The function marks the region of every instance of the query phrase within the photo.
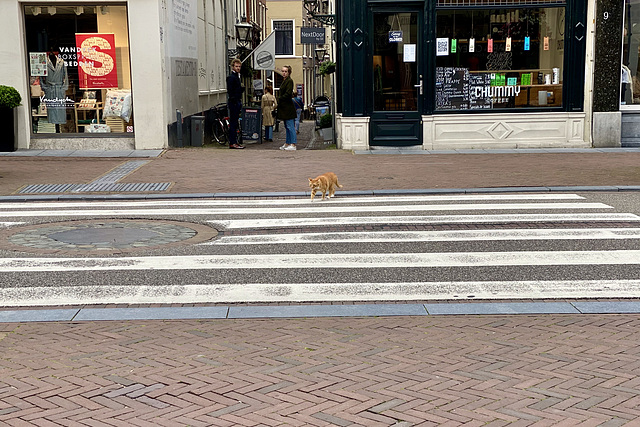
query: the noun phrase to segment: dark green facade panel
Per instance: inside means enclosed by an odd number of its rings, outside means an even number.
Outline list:
[[[436,49],[437,36],[436,32],[437,10],[451,10],[470,11],[469,7],[462,6],[457,9],[445,0],[438,4],[434,1],[336,0],[336,34],[338,49],[338,111],[347,117],[375,116],[378,106],[374,102],[373,44],[372,40],[376,31],[380,32],[380,28],[373,28],[372,12],[378,10],[414,10],[421,14],[419,33],[420,40],[416,54],[419,62],[418,67],[424,90],[417,112],[418,115],[445,114],[452,112],[438,109],[435,95],[437,62]],[[563,45],[556,48],[563,49],[562,76],[562,87],[549,92],[549,106],[545,108],[537,92],[532,92],[527,95],[539,110],[552,111],[584,111],[584,98],[587,0],[567,0],[566,4],[561,1],[550,5],[562,9],[562,31],[564,35]],[[509,114],[526,111],[527,105],[518,109],[506,103],[504,108],[468,111],[469,113],[502,112]],[[521,6],[512,1],[506,10],[531,8],[536,5],[527,4]],[[372,120],[372,136],[378,132],[377,120]],[[505,8],[503,1],[502,6],[478,7],[473,10]],[[486,46],[486,41],[478,41],[478,46]],[[533,75],[534,84],[539,76]],[[544,43],[541,39],[532,43]],[[523,40],[514,40],[516,44]],[[551,3],[544,3],[545,8]],[[455,110],[459,113],[465,110]]]

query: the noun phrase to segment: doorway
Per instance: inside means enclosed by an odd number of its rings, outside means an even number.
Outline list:
[[[422,133],[421,114],[425,84],[422,54],[423,14],[421,9],[405,7],[384,8],[372,7],[369,11],[370,42],[369,71],[372,91],[368,111],[370,118],[370,146],[403,146],[422,145]]]

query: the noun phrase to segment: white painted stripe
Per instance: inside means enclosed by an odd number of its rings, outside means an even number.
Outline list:
[[[262,199],[258,200],[246,199],[224,199],[220,200],[204,199],[176,200],[117,201],[51,202],[5,203],[0,203],[0,209],[41,209],[45,206],[47,209],[74,208],[112,207],[116,204],[121,207],[144,207],[173,206],[261,206],[284,205],[306,205],[310,204],[309,197],[292,199]],[[404,196],[347,197],[340,197],[331,200],[330,204],[361,203],[410,202],[461,201],[512,200],[583,200],[584,197],[574,194],[552,193],[554,194],[479,194]]]
[[[332,206],[327,203],[315,205],[317,207],[295,208],[295,214],[321,213],[370,212],[408,212],[431,211],[460,211],[495,210],[546,210],[569,209],[609,209],[613,207],[600,203],[542,203],[466,204],[414,205],[364,206]],[[94,216],[134,215],[139,216],[163,215],[265,215],[286,214],[290,215],[293,213],[291,207],[273,208],[247,208],[177,209],[118,209],[96,210],[62,210],[20,211],[0,212],[0,217],[40,217],[63,216],[67,217]]]
[[[0,270],[7,272],[63,271],[160,270],[237,269],[348,268],[396,268],[419,267],[473,267],[496,266],[581,265],[640,265],[640,250],[617,250],[615,251],[549,251],[438,253],[394,253],[372,254],[276,254],[254,255],[211,255],[102,258],[6,258],[0,259]]]
[[[121,285],[34,287],[0,287],[0,299],[5,306],[43,306],[52,305],[115,304],[220,303],[251,302],[391,301],[495,299],[618,298],[637,297],[640,292],[640,280],[572,280],[568,281],[488,281],[466,282],[410,282],[388,283],[288,283],[196,284],[164,286],[137,286]]]
[[[390,231],[368,232],[337,232],[276,234],[223,237],[217,240],[203,243],[200,245],[249,245],[272,244],[345,243],[398,242],[431,242],[454,241],[494,241],[517,240],[566,240],[589,239],[593,240],[612,239],[616,240],[627,239],[640,239],[640,228],[596,228],[594,229],[511,229],[426,231],[406,231],[402,232]]]
[[[351,217],[326,217],[300,218],[296,217],[264,219],[228,220],[209,220],[208,222],[230,229],[309,226],[387,224],[425,224],[448,223],[495,223],[518,222],[557,222],[561,221],[568,222],[585,221],[589,222],[598,221],[640,221],[640,216],[630,213],[612,213],[608,214],[596,213],[587,213],[585,214],[513,214],[491,215],[449,215],[427,216],[397,216]]]

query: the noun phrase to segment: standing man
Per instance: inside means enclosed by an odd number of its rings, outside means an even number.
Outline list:
[[[281,70],[284,79],[280,86],[278,93],[278,102],[277,117],[284,121],[286,133],[286,143],[279,149],[288,151],[292,150],[296,150],[296,145],[297,141],[295,127],[295,123],[296,113],[293,101],[294,91],[294,83],[290,76],[292,70],[290,65],[284,65]]]
[[[228,109],[229,113],[229,148],[234,149],[244,149],[245,147],[239,144],[237,140],[238,125],[240,113],[242,106],[242,101],[241,99],[244,89],[241,85],[240,78],[240,71],[242,66],[242,62],[236,58],[231,61],[231,72],[227,78]]]

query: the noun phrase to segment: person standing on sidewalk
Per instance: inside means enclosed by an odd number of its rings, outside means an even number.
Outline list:
[[[243,63],[235,57],[231,62],[231,72],[227,78],[228,109],[229,115],[229,148],[234,149],[241,149],[246,148],[239,144],[237,140],[238,125],[240,113],[242,108],[242,94],[245,89],[241,86],[240,77],[240,71]]]
[[[277,108],[277,103],[276,99],[273,94],[273,90],[271,86],[266,86],[265,93],[262,98],[261,103],[263,120],[263,124],[265,127],[265,141],[273,141],[273,129],[275,113],[275,109]]]
[[[277,117],[284,121],[286,133],[286,143],[279,149],[284,150],[296,150],[297,139],[295,129],[295,123],[296,113],[293,101],[294,91],[294,83],[290,76],[292,70],[290,65],[284,65],[281,70],[284,80],[279,88],[278,97],[278,110]]]
[[[300,134],[300,128],[301,116],[304,106],[303,99],[299,96],[301,95],[296,94],[296,95],[293,99],[294,105],[296,110],[296,114],[295,125],[296,134]]]

